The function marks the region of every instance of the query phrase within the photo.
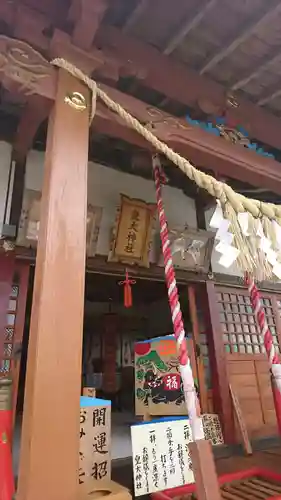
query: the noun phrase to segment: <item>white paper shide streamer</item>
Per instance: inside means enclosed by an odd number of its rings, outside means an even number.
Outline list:
[[[233,244],[233,234],[229,230],[230,222],[226,219],[224,217],[220,202],[217,199],[217,206],[214,212],[209,224],[212,229],[217,229],[215,238],[218,242],[214,249],[222,255],[219,260],[219,264],[225,268],[229,268],[236,260],[240,252]]]

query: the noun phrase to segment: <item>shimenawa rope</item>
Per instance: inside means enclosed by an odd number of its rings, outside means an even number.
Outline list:
[[[244,197],[243,195],[237,193],[229,186],[202,172],[197,169],[187,160],[174,151],[164,143],[154,136],[152,132],[145,127],[121,106],[110,98],[102,89],[98,87],[95,81],[90,78],[72,64],[61,58],[57,58],[52,61],[53,65],[66,70],[73,76],[85,83],[89,87],[92,92],[92,108],[91,119],[94,116],[96,107],[96,95],[106,104],[105,105],[121,117],[126,123],[130,127],[135,130],[154,146],[156,150],[163,154],[182,170],[187,176],[196,183],[198,187],[206,190],[212,196],[220,200],[223,205],[228,201],[237,213],[246,211],[250,213],[253,217],[257,218],[263,215],[273,220],[281,220],[281,207],[273,204],[260,202],[260,201]]]

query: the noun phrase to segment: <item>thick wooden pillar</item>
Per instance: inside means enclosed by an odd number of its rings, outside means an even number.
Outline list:
[[[206,283],[206,298],[205,307],[208,336],[208,346],[210,358],[210,362],[212,377],[213,400],[215,412],[219,414],[223,430],[225,442],[228,444],[235,442],[235,435],[233,414],[232,403],[230,393],[226,362],[225,352],[223,340],[223,334],[219,318],[219,313],[214,283],[210,281]]]
[[[42,197],[40,229],[38,245],[28,355],[18,490],[17,500],[72,500],[77,499],[79,447],[79,400],[81,384],[81,365],[84,293],[86,230],[87,185],[89,109],[78,111],[64,101],[75,92],[82,93],[89,107],[89,90],[63,70],[59,70],[55,103],[49,121]]]

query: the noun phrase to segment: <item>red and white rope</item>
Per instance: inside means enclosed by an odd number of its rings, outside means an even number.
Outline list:
[[[204,434],[201,422],[198,413],[199,408],[190,360],[188,356],[187,345],[180,304],[175,274],[170,246],[168,227],[163,204],[162,195],[162,187],[163,177],[160,160],[158,156],[153,156],[153,167],[156,190],[157,205],[160,227],[160,232],[165,269],[166,284],[168,289],[168,295],[171,312],[179,359],[181,376],[183,383],[185,400],[189,417],[192,433],[194,440],[204,439]]]
[[[268,325],[263,305],[262,304],[261,296],[253,278],[248,274],[246,274],[245,281],[248,287],[252,308],[254,312],[260,331],[263,341],[269,363],[270,367],[278,389],[281,394],[281,367],[278,356],[275,349],[271,332]]]

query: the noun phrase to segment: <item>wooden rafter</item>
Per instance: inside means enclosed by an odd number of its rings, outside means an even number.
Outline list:
[[[151,0],[139,0],[139,2],[137,5],[126,20],[124,25],[123,26],[123,30],[125,33],[129,32],[132,27],[137,21],[145,10],[148,5],[149,5],[150,1]]]
[[[130,60],[131,72],[135,71],[136,77],[140,74],[142,84],[163,94],[168,98],[189,106],[197,108],[201,101],[205,100],[215,108],[214,114],[220,115],[225,109],[226,103],[225,88],[221,85],[208,78],[165,56],[152,47],[123,33],[114,27],[103,26],[98,32],[96,40],[100,48],[108,53],[113,49],[117,59],[126,66]],[[231,122],[247,124],[249,135],[270,146],[280,148],[281,120],[268,111],[243,98],[239,98],[239,104],[237,108],[231,107],[226,110],[226,116]]]
[[[270,56],[266,55],[256,67],[248,72],[248,73],[231,85],[231,90],[235,91],[244,87],[252,80],[258,77],[271,66],[279,62],[281,58],[281,50],[279,46],[278,49],[274,51]]]
[[[69,20],[73,22],[74,26],[72,36],[73,44],[85,50],[89,50],[93,43],[95,35],[105,12],[108,6],[107,0],[72,0],[68,16]]]
[[[280,82],[278,85],[273,88],[266,94],[259,99],[258,104],[258,105],[263,106],[267,104],[280,96],[281,96]]]
[[[145,86],[161,93],[169,99],[174,100],[188,106],[197,108],[199,103],[207,101],[218,115],[225,110],[226,99],[224,87],[208,78],[167,57],[151,46],[129,36],[115,28],[103,25],[99,29],[96,35],[95,42],[99,49],[94,46],[90,50],[86,51],[77,47],[71,42],[71,38],[68,34],[56,29],[51,39],[46,36],[45,30],[41,33],[43,24],[31,22],[21,30],[21,38],[44,53],[48,53],[49,57],[64,57],[89,74],[95,73],[100,77],[104,75],[112,81],[118,80],[120,74],[132,75],[142,82]],[[230,121],[247,124],[249,134],[265,144],[278,148],[280,147],[281,121],[271,113],[247,100],[239,98],[239,108],[228,108],[226,114]],[[0,8],[0,15],[0,19],[14,27],[11,20],[16,16],[15,4],[8,3],[7,9]],[[25,6],[26,16],[37,18],[34,10]],[[0,7],[2,3],[6,4],[8,0],[0,0]],[[44,23],[48,26],[49,20],[45,19]],[[14,38],[18,38],[16,34],[12,31]]]
[[[180,44],[188,34],[192,30],[198,26],[206,14],[214,7],[218,0],[208,0],[204,7],[200,6],[191,17],[189,15],[188,19],[185,19],[181,26],[177,28],[176,32],[172,34],[172,35],[167,42],[165,47],[163,49],[163,53],[166,55],[170,55]]]
[[[272,17],[281,11],[281,3],[279,3],[269,10],[265,1],[264,4],[265,6],[262,11],[256,15],[248,22],[243,26],[239,33],[236,33],[230,40],[226,41],[222,49],[212,55],[204,64],[200,71],[201,75],[209,71],[230,54],[249,37],[252,33],[256,31],[264,24],[271,20]]]

